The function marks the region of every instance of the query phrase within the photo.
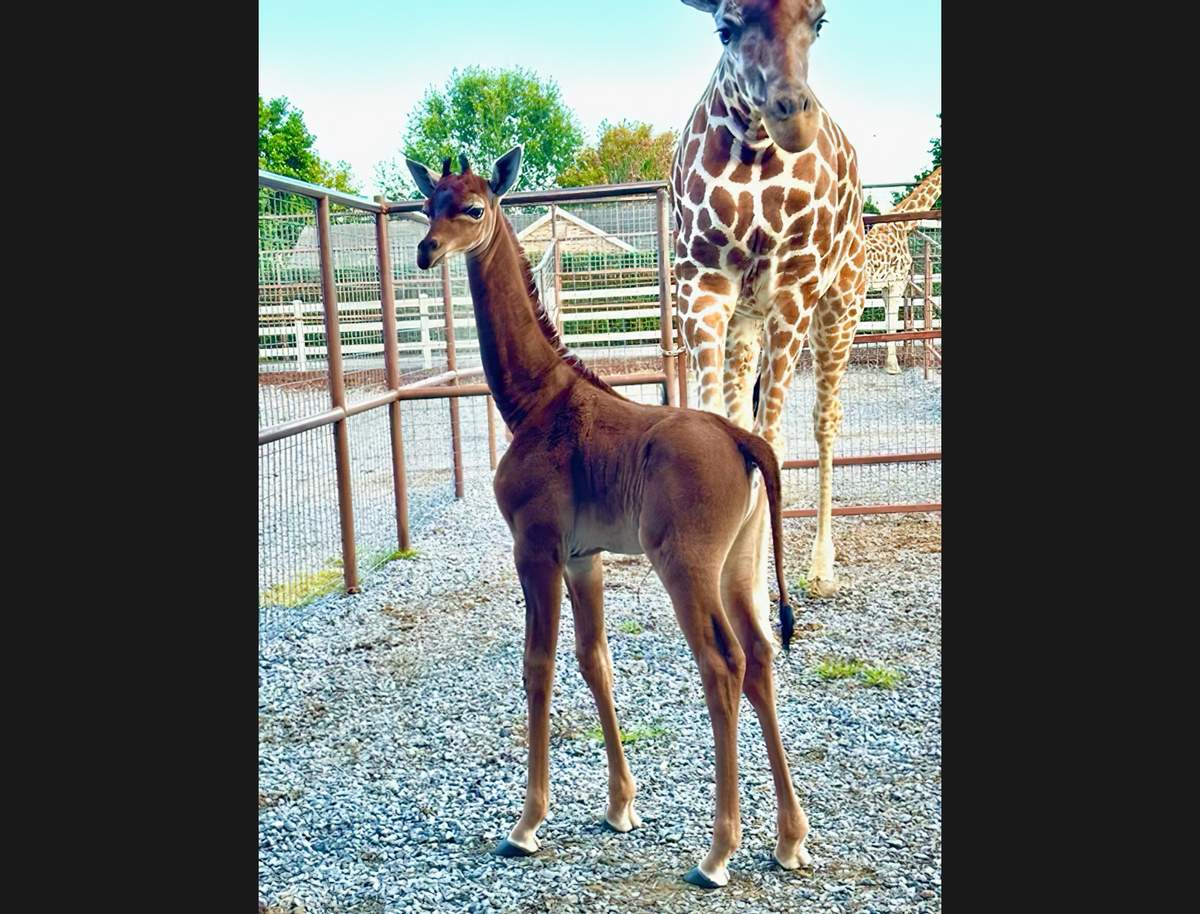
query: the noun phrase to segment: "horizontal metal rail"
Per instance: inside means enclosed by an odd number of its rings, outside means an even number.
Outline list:
[[[942,214],[940,209],[931,210],[883,214],[884,215],[869,214],[863,216],[864,225],[870,226],[874,224],[907,221],[918,221],[926,219],[940,219]]]
[[[444,380],[448,372],[344,407],[338,407],[303,418],[272,426],[258,432],[258,446],[263,445],[345,419],[349,417],[399,401],[491,395],[491,391],[487,384],[458,385],[454,386],[439,384],[430,386],[428,382]],[[665,384],[669,381],[663,371],[612,375],[602,379],[612,387],[648,384]],[[482,373],[482,368],[460,370],[454,374],[460,378]]]
[[[941,503],[916,503],[918,504],[890,505],[843,506],[833,507],[831,513],[836,516],[894,513],[940,513],[942,509]],[[781,512],[781,516],[785,518],[805,518],[814,517],[818,514],[816,509],[786,509]]]
[[[869,455],[841,457],[834,457],[833,462],[834,467],[891,463],[936,461],[942,459],[942,452],[922,452],[902,454]],[[782,469],[811,469],[818,468],[819,460],[784,460]]]

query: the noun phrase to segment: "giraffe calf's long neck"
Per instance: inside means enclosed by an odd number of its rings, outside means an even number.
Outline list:
[[[507,220],[498,212],[493,238],[478,251],[468,253],[466,260],[484,372],[499,410],[509,428],[514,430],[524,418],[553,397],[570,382],[570,370],[540,327],[539,307],[529,289],[528,268]]]

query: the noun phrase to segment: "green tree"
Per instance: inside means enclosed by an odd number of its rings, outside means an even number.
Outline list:
[[[868,195],[865,200],[863,206],[863,214],[880,214],[880,211],[872,196]]]
[[[604,184],[618,184],[654,180],[665,180],[669,178],[676,138],[673,130],[654,135],[650,124],[622,121],[616,124],[601,121],[599,143],[594,147],[586,147],[580,151],[574,164],[559,175],[558,184],[564,187]]]
[[[302,111],[293,108],[285,96],[265,102],[260,95],[258,101],[259,128],[258,133],[258,167],[268,171],[349,193],[359,193],[352,180],[349,163],[340,161],[334,165],[320,158],[314,147],[316,137],[306,128]]]
[[[411,181],[403,156],[408,156],[438,171],[443,158],[451,158],[457,171],[457,156],[465,153],[473,169],[487,176],[494,161],[519,142],[525,145],[517,190],[544,189],[554,186],[558,174],[572,163],[584,138],[573,114],[562,101],[556,84],[524,69],[496,70],[469,67],[461,71],[454,70],[444,90],[431,87],[409,115],[402,140],[403,155],[376,165],[377,180],[386,195],[394,199],[421,197]]]
[[[942,157],[941,140],[940,136],[931,139],[930,149],[932,156],[932,164],[929,168],[914,176],[913,184],[901,191],[893,192],[892,197],[893,206],[903,200],[914,187],[927,177],[938,167],[942,166]],[[939,197],[933,207],[941,209],[941,197]],[[939,112],[938,117],[940,122],[943,115]]]

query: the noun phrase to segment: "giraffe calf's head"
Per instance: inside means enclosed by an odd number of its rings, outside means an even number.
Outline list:
[[[409,170],[418,188],[427,198],[422,210],[430,221],[429,230],[418,246],[417,263],[421,269],[429,269],[449,254],[470,251],[480,247],[493,237],[500,216],[500,200],[517,181],[524,148],[520,144],[506,153],[495,163],[490,181],[471,172],[466,156],[460,156],[461,174],[452,174],[449,158],[445,159],[440,177],[424,165],[411,159],[406,159]]]
[[[824,0],[682,0],[686,4],[712,14],[728,61],[738,83],[737,89],[761,120],[773,142],[791,154],[802,151],[814,141],[820,125],[819,104],[808,83],[808,53],[824,22]]]

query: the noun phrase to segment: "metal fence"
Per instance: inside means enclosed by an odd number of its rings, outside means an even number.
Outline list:
[[[450,497],[461,497],[469,481],[488,482],[508,437],[484,383],[463,256],[446,257],[439,272],[416,268],[416,245],[427,229],[418,201],[373,201],[259,172],[259,587],[260,631],[282,612],[342,586],[353,593],[366,574],[411,547],[412,531]],[[504,207],[531,262],[540,296],[568,346],[625,395],[643,402],[683,404],[696,401],[675,317],[666,184],[643,184],[511,194]],[[845,417],[835,459],[835,513],[940,509],[940,223],[925,223],[912,237],[916,272],[902,332],[887,334],[869,299],[842,392]],[[786,417],[785,497],[790,505],[814,503],[816,455],[811,422],[812,375],[807,352],[801,355]],[[881,354],[888,339],[899,344],[902,374],[885,375]],[[866,218],[868,223],[935,216],[927,213]],[[787,514],[802,517],[813,511],[793,507]]]

